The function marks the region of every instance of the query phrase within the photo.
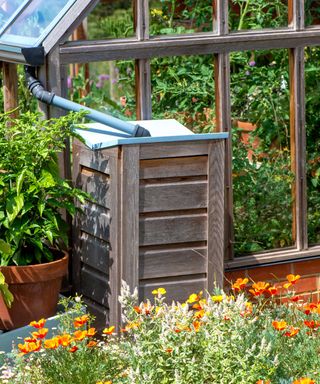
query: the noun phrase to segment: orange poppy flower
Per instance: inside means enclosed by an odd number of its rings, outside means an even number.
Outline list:
[[[72,346],[74,347],[71,347],[68,351],[72,353],[76,352],[78,349],[78,347],[76,346]]]
[[[47,349],[56,349],[59,345],[59,338],[55,337],[54,338],[45,340],[44,343],[44,347]]]
[[[204,322],[199,321],[195,320],[197,321],[193,321],[192,325],[193,325],[195,332],[198,332],[199,331],[201,326],[203,323]]]
[[[89,342],[86,346],[89,348],[93,347],[97,345],[97,342],[92,340],[90,341]]]
[[[271,384],[271,381],[269,380],[263,380],[261,379],[257,381],[256,384]]]
[[[252,285],[252,289],[249,290],[250,293],[254,296],[259,296],[263,294],[267,289],[270,285],[269,283],[261,282],[262,281],[255,283]]]
[[[278,290],[277,287],[273,286],[271,287],[269,287],[265,292],[267,295],[274,296],[278,294]]]
[[[202,290],[201,292],[200,290],[199,294],[191,294],[186,302],[190,304],[191,304],[200,300],[203,294]]]
[[[318,305],[313,303],[308,303],[304,305],[304,313],[308,315],[311,313],[315,312],[318,308]]]
[[[201,319],[205,314],[205,310],[201,309],[203,310],[200,310],[194,313],[194,318],[199,319]]]
[[[285,321],[281,320],[282,321],[274,321],[273,320],[272,325],[276,330],[280,331],[284,330],[287,326],[287,323]]]
[[[115,326],[110,326],[112,327],[106,328],[104,329],[102,333],[107,335],[111,335],[114,331],[115,330]]]
[[[92,337],[97,333],[95,328],[93,327],[92,327],[88,329],[87,334],[88,337]]]
[[[71,335],[67,334],[62,334],[64,335],[61,335],[57,337],[60,345],[64,347],[65,347],[69,346],[72,341],[72,339]]]
[[[284,333],[284,336],[289,337],[293,337],[298,334],[298,333],[300,330],[300,328],[295,328],[292,326],[291,325],[288,331]]]
[[[299,302],[297,301],[301,300],[301,297],[299,296],[294,296],[290,298],[290,301],[295,302]]]
[[[148,302],[146,303],[141,303],[140,306],[134,306],[134,311],[139,314],[150,315],[154,307]]]
[[[26,343],[36,342],[38,340],[36,338],[30,337],[26,337],[24,340],[25,344]]]
[[[292,383],[295,384],[315,384],[315,381],[309,378],[301,378],[296,380]]]
[[[87,331],[86,330],[82,331],[80,330],[78,330],[73,333],[74,337],[74,340],[78,341],[82,341],[87,335]]]
[[[288,281],[288,283],[286,283],[282,286],[286,289],[287,289],[291,286],[295,284],[300,278],[302,276],[298,275],[289,274],[289,275],[286,276],[286,277]]]
[[[40,350],[41,346],[41,340],[37,340],[36,342],[31,342],[22,344],[18,344],[18,348],[22,355],[32,352],[36,352]]]
[[[173,351],[173,349],[172,348],[168,348],[164,351],[171,354]]]
[[[311,329],[315,329],[315,330],[320,327],[320,322],[318,321],[313,321],[315,320],[309,321],[305,320],[304,323],[307,327]]]
[[[249,279],[247,278],[238,278],[232,285],[232,290],[236,291],[234,292],[239,292],[245,288],[247,283],[248,283]]]
[[[30,322],[30,324],[29,325],[35,328],[39,329],[43,328],[46,322],[46,319],[43,318],[38,321],[34,321]]]
[[[82,316],[75,318],[73,323],[75,328],[78,328],[87,323],[89,319],[89,316],[87,315],[82,315]]]
[[[47,328],[43,328],[39,329],[39,331],[33,332],[32,331],[32,336],[37,339],[41,339],[45,338],[46,334],[47,336],[48,330]]]

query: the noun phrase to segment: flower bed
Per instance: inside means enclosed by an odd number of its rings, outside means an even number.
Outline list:
[[[277,287],[261,281],[249,284],[248,279],[238,279],[232,286],[232,291],[229,295],[217,289],[211,296],[204,293],[192,294],[185,303],[173,303],[169,305],[164,302],[166,292],[163,287],[153,291],[154,300],[137,304],[137,292],[130,294],[129,288],[124,285],[120,299],[123,306],[123,328],[116,335],[114,324],[102,331],[103,337],[98,338],[96,329],[91,326],[92,317],[85,315],[75,318],[65,318],[53,337],[46,338],[47,331],[44,320],[33,323],[35,331],[19,345],[15,355],[16,363],[13,369],[2,371],[2,383],[61,383],[144,384],[149,383],[204,384],[208,383],[267,384],[320,384],[320,340],[319,336],[320,322],[320,303],[303,303],[294,293],[294,285],[300,276],[288,275],[286,284]]]

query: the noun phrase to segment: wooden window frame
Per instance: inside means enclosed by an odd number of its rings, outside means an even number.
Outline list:
[[[225,243],[227,268],[235,268],[296,259],[307,258],[320,255],[320,244],[312,247],[308,247],[307,225],[306,163],[305,100],[304,65],[304,49],[308,46],[320,46],[320,25],[304,28],[304,0],[288,0],[288,27],[284,28],[257,30],[249,30],[238,32],[228,32],[228,0],[214,0],[214,31],[210,32],[173,36],[149,36],[149,0],[134,0],[136,36],[132,38],[112,40],[66,42],[58,47],[59,65],[62,69],[70,64],[125,59],[135,59],[137,114],[138,119],[152,119],[151,100],[151,78],[150,59],[156,57],[203,54],[213,54],[215,64],[216,114],[217,130],[231,132],[230,83],[230,65],[229,56],[231,52],[264,49],[289,49],[290,107],[291,167],[296,177],[293,187],[293,237],[295,245],[289,249],[277,250],[235,258],[233,258],[232,240],[233,236],[232,223],[233,210],[232,193],[232,153],[231,140],[228,140],[226,162],[226,239]]]

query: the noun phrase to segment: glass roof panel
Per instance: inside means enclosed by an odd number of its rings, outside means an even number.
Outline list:
[[[20,10],[22,6],[22,5],[27,4],[29,0],[0,0],[0,32],[8,25],[11,20]]]
[[[34,46],[39,45],[50,30],[55,26],[58,21],[76,0],[56,0],[52,1],[44,0],[32,0],[17,16],[11,23],[11,24],[4,32],[1,36],[1,41],[6,43],[24,46]],[[12,0],[16,2],[20,0]]]

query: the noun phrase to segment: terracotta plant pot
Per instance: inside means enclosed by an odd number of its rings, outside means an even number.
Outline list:
[[[62,258],[52,262],[35,265],[25,266],[16,266],[0,267],[0,271],[4,274],[5,279],[14,298],[11,308],[8,308],[0,295],[0,329],[5,330],[11,330],[28,324],[33,320],[37,320],[50,317],[55,314],[57,305],[59,292],[61,287],[62,278],[67,274],[68,266],[68,255],[65,253]]]

